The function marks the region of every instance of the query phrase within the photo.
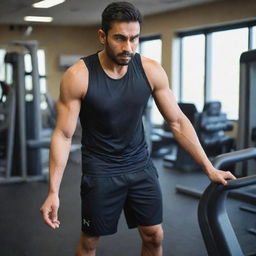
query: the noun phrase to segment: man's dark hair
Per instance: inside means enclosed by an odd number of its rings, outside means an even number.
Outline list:
[[[113,21],[134,22],[138,21],[141,25],[143,19],[141,14],[140,12],[135,6],[128,2],[115,2],[110,4],[103,10],[102,17],[101,29],[106,33],[111,29],[111,24]]]

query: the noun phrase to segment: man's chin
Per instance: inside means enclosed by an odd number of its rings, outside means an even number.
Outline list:
[[[132,58],[131,57],[123,58],[122,57],[117,59],[116,60],[116,61],[119,65],[124,66],[128,65]]]
[[[126,63],[122,62],[118,62],[118,65],[122,66],[126,66],[130,63],[128,62],[124,62]]]
[[[127,66],[129,64],[130,60],[126,61],[128,60],[124,61],[123,59],[123,61],[119,60],[115,60],[116,64],[120,65],[121,66]]]

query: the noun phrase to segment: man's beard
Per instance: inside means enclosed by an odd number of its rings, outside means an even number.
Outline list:
[[[114,62],[119,65],[124,66],[128,65],[131,60],[134,56],[135,54],[133,53],[129,53],[131,52],[124,51],[120,53],[119,52],[116,56],[109,46],[107,42],[106,44],[106,53],[109,58]],[[126,60],[124,59],[118,59],[118,57],[128,57],[130,58]]]

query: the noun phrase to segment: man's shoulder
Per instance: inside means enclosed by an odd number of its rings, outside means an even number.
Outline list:
[[[70,67],[65,71],[64,76],[65,78],[75,80],[83,78],[87,78],[85,77],[88,76],[88,70],[83,60],[81,59],[78,61]]]
[[[161,64],[155,60],[154,60],[150,58],[148,58],[144,56],[140,55],[141,57],[141,61],[143,65],[149,67],[154,68],[161,67]]]
[[[160,63],[155,60],[142,56],[141,57],[142,65],[148,79],[150,84],[153,89],[160,84],[160,82],[166,74],[163,68]]]
[[[141,55],[141,60],[143,68],[147,76],[151,76],[151,74],[155,74],[162,70],[162,67],[160,63],[155,60],[142,56]]]
[[[88,70],[87,63],[94,59],[97,58],[97,54],[99,53],[94,53],[89,55],[81,57],[78,61],[68,68],[65,73],[69,76],[75,76],[80,74],[83,75],[88,74]]]
[[[85,65],[82,60],[80,60],[67,69],[63,75],[61,82],[61,90],[71,95],[75,95],[75,97],[80,98],[84,95],[85,95],[87,90],[88,84],[88,71]]]

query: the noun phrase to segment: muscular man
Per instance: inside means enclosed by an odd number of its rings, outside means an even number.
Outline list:
[[[57,104],[58,116],[56,127],[53,133],[50,154],[50,175],[49,194],[41,209],[45,223],[54,229],[59,227],[60,223],[57,216],[59,205],[59,189],[70,148],[72,136],[79,116],[83,131],[82,136],[82,176],[81,189],[82,211],[82,228],[81,237],[76,252],[76,256],[95,255],[97,243],[100,236],[116,233],[118,220],[123,208],[129,229],[137,227],[142,239],[142,247],[141,256],[149,255],[158,256],[162,255],[162,246],[163,232],[161,224],[162,220],[162,198],[156,170],[149,156],[142,123],[142,115],[151,93],[158,107],[178,142],[191,154],[212,181],[226,184],[226,179],[235,179],[231,173],[215,169],[206,156],[191,124],[179,108],[169,87],[168,78],[162,67],[156,62],[135,53],[139,40],[142,18],[140,13],[132,4],[125,2],[116,2],[107,6],[102,14],[102,26],[98,33],[100,42],[103,46],[103,50],[80,60],[65,72],[61,83],[60,96]]]

